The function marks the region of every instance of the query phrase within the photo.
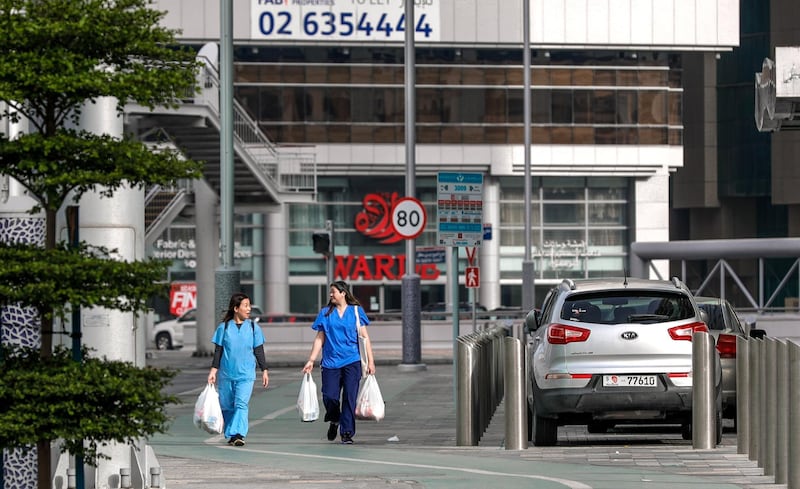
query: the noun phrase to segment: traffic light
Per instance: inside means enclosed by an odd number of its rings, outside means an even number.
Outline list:
[[[330,254],[331,250],[331,240],[330,233],[323,231],[317,231],[312,234],[313,247],[313,251],[317,253]]]

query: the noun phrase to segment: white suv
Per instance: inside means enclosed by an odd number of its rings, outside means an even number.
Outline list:
[[[618,424],[681,424],[684,439],[691,439],[692,399],[692,335],[698,331],[709,331],[690,291],[675,277],[671,281],[622,278],[565,280],[546,295],[541,312],[531,311],[526,319],[526,330],[530,333],[528,366],[532,389],[528,393],[529,438],[538,446],[554,445],[557,441],[558,425],[585,424],[591,434],[604,432]],[[717,354],[715,368],[717,440],[721,442],[721,371]]]

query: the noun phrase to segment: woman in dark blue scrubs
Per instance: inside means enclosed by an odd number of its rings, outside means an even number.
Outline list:
[[[330,285],[330,302],[319,313],[312,326],[316,333],[309,359],[303,369],[303,373],[310,373],[321,350],[322,358],[320,364],[322,371],[322,398],[326,411],[325,420],[330,423],[327,433],[328,440],[334,441],[339,431],[342,444],[352,444],[356,430],[355,423],[355,414],[356,402],[362,371],[358,342],[358,335],[365,337],[368,357],[367,374],[375,374],[375,364],[366,326],[369,321],[363,309],[344,281],[337,281]]]

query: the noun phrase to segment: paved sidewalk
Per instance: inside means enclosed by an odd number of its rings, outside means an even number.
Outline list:
[[[190,352],[154,352],[147,364],[180,368],[181,373],[174,384],[185,403],[172,409],[175,419],[168,434],[157,436],[150,442],[162,469],[165,488],[229,489],[274,488],[313,489],[334,487],[415,489],[424,488],[502,488],[519,487],[585,489],[667,488],[684,489],[781,488],[745,455],[737,454],[735,433],[726,433],[722,445],[714,450],[693,450],[690,442],[682,440],[678,431],[664,433],[640,429],[605,435],[589,435],[583,427],[561,427],[558,447],[532,447],[522,451],[504,450],[504,407],[501,403],[478,447],[457,447],[452,363],[448,352],[423,352],[424,370],[414,371],[399,367],[401,353],[384,351],[376,375],[386,402],[386,418],[380,422],[358,421],[354,446],[326,440],[326,422],[301,423],[295,407],[301,376],[299,371],[308,351],[270,353],[270,388],[255,390],[250,407],[251,428],[244,448],[229,447],[220,436],[211,436],[193,427],[191,420],[194,401],[204,383],[210,359],[193,357]],[[314,371],[315,380],[319,383],[319,368]]]

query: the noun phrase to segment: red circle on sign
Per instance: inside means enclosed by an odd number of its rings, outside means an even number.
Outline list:
[[[406,239],[412,239],[417,237],[424,231],[427,219],[425,209],[421,202],[417,199],[412,197],[406,197],[397,201],[394,205],[392,211],[392,225],[396,233]]]

